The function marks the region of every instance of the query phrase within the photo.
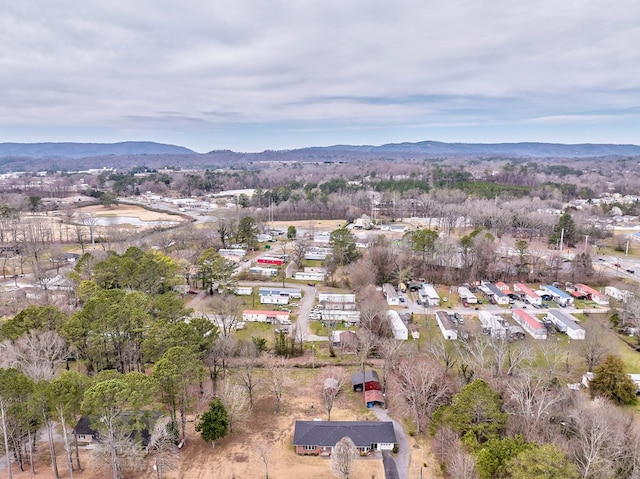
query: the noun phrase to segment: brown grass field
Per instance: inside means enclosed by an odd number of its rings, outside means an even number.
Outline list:
[[[316,479],[332,477],[328,458],[299,456],[294,453],[292,442],[295,420],[327,419],[319,388],[320,369],[294,368],[291,372],[291,380],[283,397],[282,410],[278,415],[274,411],[274,400],[264,386],[259,390],[252,415],[240,428],[217,442],[214,449],[195,432],[195,416],[189,416],[186,444],[173,459],[173,467],[162,475],[163,479],[254,479],[265,478],[265,466],[258,451],[261,446],[267,448],[268,473],[270,479],[304,478]],[[337,398],[332,411],[332,420],[375,420],[374,415],[361,404],[361,394],[351,392],[348,388]],[[424,479],[441,477],[434,472],[437,467],[427,447],[410,438],[412,443],[410,477],[418,477],[420,465],[427,462],[428,466],[423,472]],[[111,474],[110,465],[95,461],[92,450],[80,449],[83,471],[74,471],[74,478],[109,479]],[[12,476],[16,479],[53,477],[46,442],[38,444],[36,473],[34,477],[29,470],[21,473],[14,463]],[[384,471],[381,458],[361,458],[357,463],[351,479],[385,479]],[[142,470],[126,474],[126,478],[158,478],[153,469],[154,456],[150,455],[143,459]],[[58,452],[58,466],[61,477],[68,477],[61,442]],[[0,471],[1,478],[7,471]],[[200,404],[203,410],[207,404]]]

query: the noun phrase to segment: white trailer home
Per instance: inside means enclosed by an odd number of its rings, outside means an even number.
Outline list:
[[[387,318],[390,323],[391,329],[393,333],[395,339],[400,340],[408,340],[408,329],[402,320],[397,312],[393,310],[388,310],[386,314]]]
[[[512,311],[512,318],[528,333],[535,339],[547,339],[547,331],[545,326],[539,321],[534,317],[525,311],[523,310],[517,309]]]
[[[585,329],[577,323],[577,318],[563,311],[556,309],[552,309],[547,312],[545,319],[553,323],[558,331],[565,333],[572,339],[577,340],[585,340]]]
[[[393,285],[386,283],[382,286],[383,293],[389,306],[400,306],[400,300],[398,295]]]
[[[434,286],[430,284],[423,284],[422,287],[426,301],[429,306],[440,306],[441,299]]]
[[[242,317],[243,321],[250,322],[260,322],[272,324],[282,323],[283,324],[290,321],[290,313],[286,311],[276,311],[254,310],[243,310]]]
[[[330,303],[334,304],[339,303],[346,303],[351,304],[356,302],[355,294],[351,293],[344,294],[338,293],[318,293],[318,301],[321,303]]]
[[[451,320],[448,313],[445,311],[437,311],[435,315],[438,326],[442,334],[445,339],[454,340],[458,340],[458,334],[457,330],[455,326]]]
[[[508,305],[510,299],[508,295],[506,294],[499,288],[495,285],[491,283],[486,283],[483,285],[488,291],[487,296],[491,299],[492,297],[496,304],[501,305]]]
[[[458,288],[458,293],[461,301],[470,304],[475,304],[478,302],[477,298],[467,287],[463,286],[459,287]]]
[[[605,294],[610,297],[618,301],[627,302],[634,294],[629,291],[625,290],[621,290],[613,286],[605,286]]]
[[[284,305],[289,303],[289,296],[283,295],[260,295],[260,304],[271,304]]]
[[[325,277],[325,273],[319,272],[315,272],[299,271],[294,274],[294,279],[298,280],[311,281],[324,281]]]
[[[502,339],[506,338],[508,333],[508,323],[503,318],[488,311],[480,311],[478,317],[483,329],[483,332],[495,338]]]
[[[553,301],[559,305],[564,307],[569,306],[573,304],[573,297],[567,293],[554,286],[548,285],[541,285],[541,290],[544,291],[552,297]]]
[[[254,274],[262,276],[273,277],[278,275],[278,271],[276,268],[272,268],[255,266],[256,267],[251,267],[249,268],[249,272],[250,274]]]
[[[584,284],[579,283],[575,285],[575,290],[586,295],[594,302],[599,305],[607,306],[609,305],[609,301],[606,295]]]
[[[518,293],[522,298],[526,302],[533,305],[540,306],[542,305],[542,298],[536,294],[533,290],[526,285],[522,283],[515,283],[513,287],[514,292]]]

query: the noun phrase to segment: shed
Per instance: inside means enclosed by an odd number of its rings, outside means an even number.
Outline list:
[[[385,398],[383,393],[379,390],[370,390],[364,392],[364,401],[367,407],[367,408],[371,408],[375,406],[385,407]]]
[[[363,382],[363,372],[359,372],[352,374],[352,381],[353,391],[358,392],[366,391],[371,390],[381,390],[381,387],[378,374],[375,370],[371,369],[366,369]]]

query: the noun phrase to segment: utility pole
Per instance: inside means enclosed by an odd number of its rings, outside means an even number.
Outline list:
[[[561,231],[560,243],[559,248],[560,254],[562,251],[563,246],[564,232],[564,228],[562,228]]]
[[[588,239],[590,236],[586,234],[584,235],[585,237],[585,244],[584,249],[585,253],[587,251],[588,243]]]
[[[627,239],[625,251],[625,256],[628,256],[629,244],[629,239]]]

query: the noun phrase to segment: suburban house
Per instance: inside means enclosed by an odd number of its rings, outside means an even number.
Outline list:
[[[248,322],[260,322],[272,324],[276,324],[289,321],[290,319],[290,313],[287,311],[277,311],[255,310],[244,310],[242,314],[242,320]]]
[[[455,326],[451,320],[448,313],[445,311],[436,311],[436,321],[439,327],[444,338],[446,339],[457,340],[457,330]]]
[[[78,443],[86,445],[101,441],[101,437],[100,433],[92,427],[92,423],[98,421],[96,417],[86,416],[82,416],[72,431]],[[140,424],[143,429],[134,429],[128,435],[129,439],[133,440],[144,448],[148,447],[151,437],[152,426],[160,419],[161,415],[155,412],[146,412],[143,420]],[[126,423],[133,424],[134,417],[129,413],[125,413],[119,418]]]
[[[73,430],[73,433],[77,442],[89,444],[95,442],[98,438],[98,434],[96,430],[92,428],[90,423],[92,419],[88,416],[82,416]]]
[[[353,391],[358,392],[366,391],[371,390],[381,390],[381,387],[378,374],[375,370],[369,369],[365,370],[364,382],[362,372],[359,372],[352,374],[352,383]]]
[[[548,311],[545,317],[546,320],[552,322],[559,332],[566,333],[569,338],[576,340],[585,340],[585,332],[584,328],[577,324],[577,319],[573,316],[558,309],[554,309]]]
[[[573,305],[573,298],[567,293],[554,286],[546,285],[541,285],[541,289],[551,296],[554,302],[563,307]]]
[[[542,298],[536,294],[533,290],[526,285],[522,283],[515,283],[513,287],[514,291],[519,294],[524,301],[530,304],[540,306],[542,305]]]
[[[392,284],[386,282],[382,287],[386,300],[388,305],[393,306],[399,306],[400,302],[398,294]]]
[[[586,285],[578,283],[575,286],[576,291],[582,293],[594,302],[599,305],[605,306],[609,305],[609,301],[606,295]]]
[[[393,449],[397,442],[392,422],[364,421],[296,421],[293,442],[297,455],[314,455],[329,456],[337,443],[344,437],[349,437],[354,443],[361,454],[366,454],[372,451],[389,451]]]
[[[400,340],[408,340],[408,328],[402,320],[398,312],[393,310],[389,310],[386,312],[386,316],[389,322],[395,339]]]
[[[545,326],[539,321],[534,317],[525,311],[523,310],[517,309],[512,311],[512,318],[527,332],[535,339],[547,339],[547,331]]]

